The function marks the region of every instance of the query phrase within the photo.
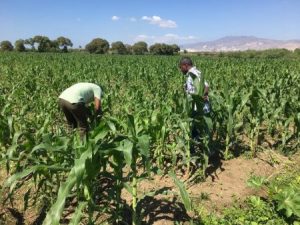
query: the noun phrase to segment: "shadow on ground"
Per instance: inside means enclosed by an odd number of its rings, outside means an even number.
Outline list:
[[[176,222],[181,223],[185,222],[190,221],[191,218],[187,215],[184,205],[182,203],[178,202],[176,198],[174,196],[171,200],[162,198],[158,199],[157,197],[145,197],[138,205],[139,209],[142,209],[141,215],[143,216],[142,223],[144,225],[150,225],[156,223],[154,222],[162,221],[166,223],[169,222],[173,222],[172,224]]]

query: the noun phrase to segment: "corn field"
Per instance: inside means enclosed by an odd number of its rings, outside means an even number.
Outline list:
[[[138,202],[144,197],[138,194],[140,181],[149,178],[159,169],[171,175],[180,191],[180,195],[186,210],[191,210],[191,203],[181,181],[176,178],[176,171],[181,167],[191,176],[190,167],[199,163],[203,178],[211,155],[218,154],[227,160],[245,151],[254,158],[257,152],[272,149],[288,155],[297,151],[300,145],[300,64],[297,60],[263,59],[245,59],[193,57],[194,63],[202,72],[210,86],[209,96],[212,108],[210,115],[201,117],[197,123],[202,134],[195,156],[190,154],[190,145],[194,143],[190,136],[190,128],[189,103],[183,89],[185,78],[178,69],[179,56],[104,56],[81,54],[34,54],[0,53],[0,141],[1,169],[6,170],[8,177],[2,188],[2,198],[8,202],[21,187],[26,187],[27,191],[24,196],[24,209],[30,204],[36,204],[47,209],[43,225],[54,225],[62,223],[63,212],[72,200],[76,199],[75,210],[67,224],[93,224],[93,212],[97,211],[110,214],[109,220],[119,224],[125,223],[122,214],[125,207],[120,193],[124,188],[132,195],[130,223],[139,224],[143,215]],[[100,122],[92,122],[88,140],[82,142],[77,133],[68,131],[65,126],[64,116],[58,107],[58,96],[66,88],[77,82],[92,82],[100,85],[104,93],[102,100],[104,115]],[[110,178],[113,183],[109,195],[103,195],[98,189],[99,179],[104,176]],[[109,206],[98,205],[99,198],[108,200]]]

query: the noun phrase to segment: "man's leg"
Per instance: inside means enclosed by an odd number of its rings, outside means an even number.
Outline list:
[[[74,107],[72,111],[71,111],[77,122],[80,134],[80,135],[82,138],[87,135],[88,129],[88,121],[87,121],[89,114],[89,110],[85,107],[84,103],[76,103],[78,104],[74,104]]]
[[[200,139],[200,130],[199,123],[195,120],[199,119],[199,114],[196,109],[196,105],[194,103],[192,109],[190,116],[192,120],[191,127],[191,133],[190,133],[192,141],[190,151],[192,154],[196,153],[196,149],[199,149]]]
[[[77,122],[75,118],[72,113],[72,111],[73,105],[67,101],[62,99],[59,99],[59,105],[65,116],[66,117],[69,128],[73,130],[73,129],[77,127]]]

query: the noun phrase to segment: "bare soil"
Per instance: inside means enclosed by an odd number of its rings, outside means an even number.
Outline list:
[[[287,158],[272,151],[268,151],[258,154],[256,158],[247,159],[243,156],[226,161],[218,159],[211,164],[207,171],[208,175],[204,182],[191,183],[188,177],[184,175],[178,175],[178,178],[185,183],[188,192],[194,204],[203,206],[210,211],[218,212],[237,201],[242,201],[251,195],[258,195],[263,197],[264,193],[261,193],[247,186],[247,181],[251,175],[269,177],[274,175],[283,169],[284,165],[290,162]],[[192,215],[188,215],[183,206],[178,195],[178,190],[173,181],[168,175],[162,176],[155,175],[152,181],[146,180],[142,181],[139,185],[139,193],[145,193],[156,190],[169,191],[168,195],[157,195],[154,197],[146,199],[144,204],[145,208],[145,215],[144,220],[146,224],[165,225],[174,224],[174,221],[180,222],[188,224]],[[124,189],[122,196],[129,204],[131,203],[130,194]]]
[[[290,163],[289,159],[272,151],[267,151],[258,154],[257,158],[248,159],[243,156],[226,161],[218,159],[212,162],[207,170],[207,177],[205,181],[197,182],[191,182],[190,178],[182,174],[177,177],[185,183],[188,192],[195,206],[203,206],[210,211],[213,210],[217,212],[231,205],[236,201],[243,201],[247,196],[254,195],[264,195],[248,187],[246,183],[251,175],[270,177],[276,174],[283,168],[286,163]],[[172,179],[167,175],[162,176],[156,175],[150,180],[144,180],[139,183],[138,188],[138,194],[140,198],[150,192],[156,192],[155,196],[147,196],[140,200],[138,207],[143,216],[143,224],[168,225],[174,224],[174,220],[184,224],[189,224],[192,216],[187,213],[180,199],[179,192]],[[19,190],[12,205],[8,200],[5,204],[0,205],[0,225],[5,224],[9,225],[14,224],[18,225],[23,224],[30,225],[39,224],[43,221],[38,219],[43,217],[43,210],[34,206],[29,207],[25,212],[23,209],[23,198],[28,187]],[[124,188],[122,194],[122,198],[129,207],[131,204],[131,196]],[[0,171],[0,182],[1,188],[7,176],[3,167]],[[99,216],[99,225],[102,218],[107,218],[105,215]]]

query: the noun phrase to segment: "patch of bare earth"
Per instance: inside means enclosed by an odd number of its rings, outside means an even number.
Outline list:
[[[247,186],[247,181],[251,175],[269,177],[274,175],[280,171],[285,163],[290,161],[285,157],[270,151],[262,153],[259,153],[257,158],[248,159],[244,157],[235,158],[227,161],[214,162],[208,169],[208,175],[205,182],[191,183],[183,176],[178,178],[184,181],[191,198],[195,205],[203,205],[209,210],[220,210],[231,205],[236,201],[242,201],[251,195],[264,195]],[[175,186],[172,179],[168,176],[161,176],[155,175],[152,181],[146,180],[139,183],[139,194],[150,192],[148,191],[168,190],[170,194],[164,195],[157,195],[150,198],[146,198],[141,206],[145,208],[144,220],[146,224],[165,225],[174,224],[175,221],[183,223],[189,224],[190,219],[184,209],[184,205],[180,203],[180,197],[178,197],[178,190]],[[131,195],[124,189],[122,196],[130,206],[131,203]]]
[[[206,207],[213,208],[218,210],[231,205],[237,200],[242,201],[247,197],[251,195],[260,195],[263,193],[259,193],[255,190],[247,186],[247,181],[251,175],[268,177],[278,172],[282,168],[282,164],[278,162],[280,164],[274,164],[271,157],[280,157],[280,160],[286,161],[289,160],[272,152],[273,156],[272,156],[267,153],[260,153],[257,158],[247,159],[242,157],[236,158],[226,161],[221,161],[219,167],[214,170],[206,179],[205,182],[193,185],[189,188],[189,192],[192,197],[196,197],[200,195],[209,197],[205,203]]]
[[[5,180],[9,177],[6,172],[6,170],[2,167],[0,170],[0,185],[1,189],[0,189],[2,196],[1,195],[0,212],[0,225],[21,225],[25,225],[29,224],[36,225],[41,224],[40,218],[42,212],[41,209],[34,205],[32,200],[30,200],[28,205],[27,210],[24,210],[24,197],[27,191],[31,189],[33,193],[35,188],[34,189],[33,185],[25,185],[16,191],[12,200],[8,199],[8,190],[4,189],[2,190]]]
[[[258,154],[257,158],[251,159],[247,159],[243,156],[226,161],[220,160],[212,161],[210,166],[207,170],[207,178],[202,182],[194,183],[185,176],[178,175],[178,178],[184,182],[194,204],[204,206],[209,210],[220,210],[231,205],[237,200],[243,200],[250,195],[263,195],[248,187],[246,183],[251,175],[270,177],[279,172],[290,161],[286,158],[272,151],[265,151]],[[182,224],[190,224],[191,219],[181,202],[179,192],[172,179],[167,175],[164,176],[154,175],[151,180],[143,180],[138,185],[138,197],[143,199],[138,203],[138,209],[142,216],[143,224],[167,225],[172,224],[176,221]],[[41,210],[32,205],[25,211],[23,211],[23,198],[28,186],[19,190],[16,194],[13,206],[7,201],[4,205],[0,205],[0,225],[5,224],[39,224],[38,219]],[[124,188],[121,196],[127,206],[130,207],[132,197]],[[5,170],[0,169],[0,185],[2,186],[6,177]],[[105,220],[106,214],[100,214],[99,222]],[[142,198],[146,193],[155,192],[155,194]],[[126,216],[130,217],[130,213]]]

